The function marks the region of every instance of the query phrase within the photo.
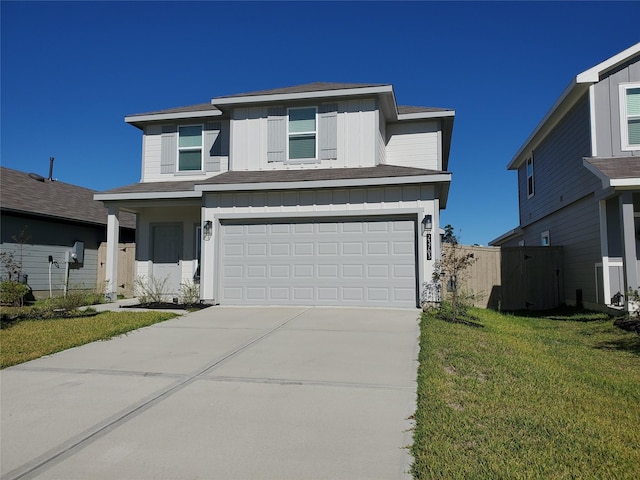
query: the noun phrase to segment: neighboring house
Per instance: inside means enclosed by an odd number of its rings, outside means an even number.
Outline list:
[[[50,289],[55,294],[59,294],[66,288],[96,289],[97,285],[97,252],[100,243],[106,241],[107,210],[102,203],[93,199],[95,191],[37,175],[0,167],[0,196],[1,238],[0,251],[13,256],[13,261],[22,265],[22,273],[27,276],[27,283],[36,297],[49,296]],[[126,213],[121,220],[120,237],[125,241],[133,241],[135,234],[135,216]],[[79,258],[69,258],[75,244]],[[6,280],[7,272],[0,264],[0,275]],[[68,273],[68,281],[64,278]]]
[[[491,245],[511,246],[550,245],[563,246],[563,300],[570,305],[582,303],[586,306],[618,305],[619,293],[623,295],[630,289],[637,289],[639,284],[640,190],[640,43],[633,46],[576,76],[509,163],[508,168],[518,172],[519,207],[520,221],[519,227],[492,241]]]
[[[439,227],[439,213],[446,205],[451,175],[447,172],[454,112],[448,109],[397,106],[392,85],[318,83],[214,98],[210,103],[128,116],[124,120],[143,132],[142,182],[95,195],[110,208],[107,278],[115,278],[115,248],[119,211],[137,213],[137,275],[164,284],[164,294],[177,297],[181,284],[199,280],[202,301],[226,304],[366,305],[416,307],[419,303],[420,285],[431,277],[433,265],[440,253]]]

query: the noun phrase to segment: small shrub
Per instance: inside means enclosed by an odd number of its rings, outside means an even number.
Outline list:
[[[181,284],[180,289],[180,294],[179,298],[181,303],[187,305],[192,305],[198,303],[200,299],[200,289],[199,285],[191,281],[186,282]]]
[[[13,281],[4,281],[0,283],[0,303],[15,306],[23,306],[25,296],[29,293],[30,289],[27,285]]]
[[[164,277],[162,278],[151,276],[147,279],[143,276],[135,278],[135,294],[136,296],[142,304],[155,303],[160,303],[164,300],[166,287],[169,277]]]

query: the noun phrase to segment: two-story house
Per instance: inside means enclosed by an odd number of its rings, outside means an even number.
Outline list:
[[[637,289],[639,284],[640,190],[640,42],[575,77],[508,164],[508,168],[518,172],[520,226],[489,243],[504,246],[554,245],[563,247],[563,286],[562,299],[569,305],[582,304],[588,307],[601,305],[618,306],[621,293],[624,301],[628,289]]]
[[[202,300],[222,304],[254,304],[355,305],[416,307],[419,303],[420,285],[431,276],[434,262],[439,258],[439,212],[446,207],[451,175],[447,170],[455,111],[447,109],[397,106],[392,85],[318,83],[214,98],[209,103],[127,116],[125,121],[143,131],[141,182],[95,195],[109,207],[109,248],[106,279],[116,278],[115,250],[120,211],[137,213],[137,277],[162,283],[167,295],[176,296],[182,282],[199,281]]]

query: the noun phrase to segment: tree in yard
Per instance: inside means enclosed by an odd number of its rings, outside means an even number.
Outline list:
[[[435,264],[434,268],[433,279],[434,282],[446,282],[447,291],[451,293],[450,297],[451,311],[451,320],[455,322],[466,313],[468,305],[468,297],[458,290],[461,282],[467,273],[469,268],[476,260],[473,253],[465,253],[462,249],[458,238],[455,234],[452,226],[447,224],[444,228],[443,242],[446,244],[442,247],[441,260]]]

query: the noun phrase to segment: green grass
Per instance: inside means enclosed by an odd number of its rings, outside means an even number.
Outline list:
[[[421,347],[418,380],[418,406],[415,417],[413,476],[418,479],[494,479],[498,478],[535,479],[591,478],[634,479],[640,476],[640,336],[618,330],[605,315],[568,315],[564,312],[548,318],[538,318],[506,315],[486,310],[472,309],[483,329],[445,322],[425,313],[421,323]]]
[[[49,319],[43,320],[23,320],[0,330],[0,369],[73,347],[99,340],[104,340],[147,326],[173,318],[177,314],[170,312],[106,312],[95,315],[72,318]]]

